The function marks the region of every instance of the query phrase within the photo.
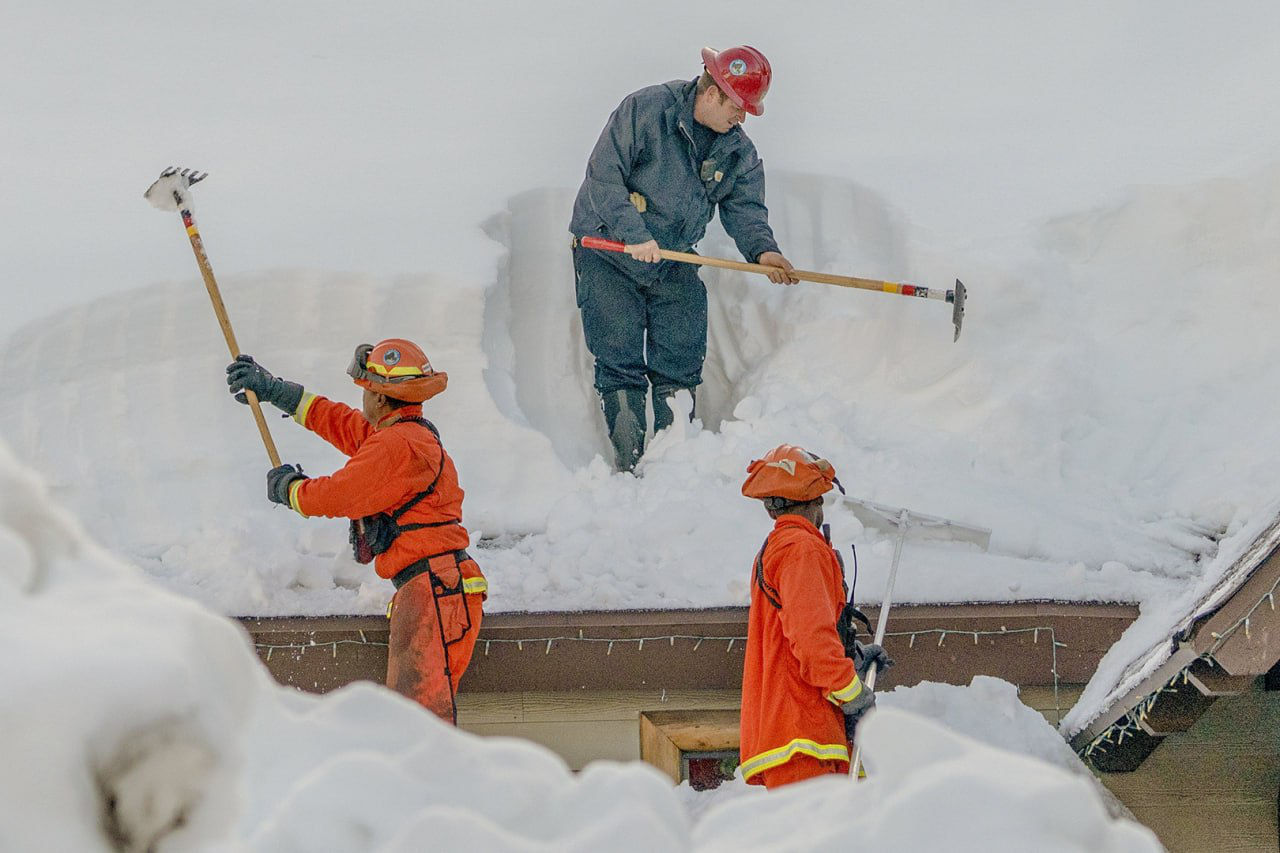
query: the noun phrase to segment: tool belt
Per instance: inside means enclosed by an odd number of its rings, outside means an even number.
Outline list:
[[[465,549],[447,551],[421,558],[408,566],[391,578],[392,582],[397,590],[420,575],[428,573],[432,575],[432,583],[437,595],[459,594],[463,592],[464,582],[459,570],[456,582],[452,584],[446,584],[437,573],[432,570],[431,562],[445,556],[452,556],[455,565],[460,567],[462,563],[472,559]]]
[[[439,467],[430,485],[392,513],[383,512],[352,520],[349,527],[349,541],[352,547],[354,559],[363,565],[372,562],[376,556],[386,552],[402,532],[419,529],[459,524],[459,520],[454,519],[430,523],[400,525],[399,520],[407,511],[434,492],[444,468],[444,450],[441,442],[441,455]],[[403,418],[400,422],[418,423],[430,429],[439,442],[441,436],[432,423],[423,417]]]

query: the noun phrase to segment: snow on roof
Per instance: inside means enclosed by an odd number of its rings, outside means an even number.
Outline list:
[[[242,345],[270,369],[335,399],[356,399],[343,370],[354,344],[393,335],[420,339],[452,383],[427,409],[441,428],[468,495],[464,510],[498,610],[700,607],[742,604],[749,562],[770,524],[760,508],[737,493],[747,462],[783,440],[813,447],[831,459],[852,494],[994,529],[990,554],[938,545],[910,546],[898,593],[899,601],[1146,600],[1183,586],[1221,528],[1266,491],[1274,465],[1217,439],[1277,406],[1265,371],[1231,387],[1208,384],[1223,362],[1266,361],[1271,335],[1243,333],[1256,317],[1208,307],[1193,315],[1155,308],[1141,289],[1115,289],[1110,282],[1159,279],[1177,262],[1192,271],[1165,288],[1159,305],[1175,306],[1209,274],[1223,301],[1263,276],[1251,238],[1206,271],[1196,245],[1148,270],[1129,254],[1185,226],[1181,218],[1138,229],[1147,211],[1168,209],[1168,191],[1152,190],[1111,211],[1055,222],[1040,233],[1041,255],[978,268],[965,276],[982,284],[987,314],[955,345],[948,338],[949,318],[932,304],[819,287],[780,288],[719,271],[707,275],[712,304],[710,353],[696,421],[655,439],[638,478],[615,475],[596,456],[603,444],[577,323],[560,220],[545,213],[567,205],[567,191],[521,199],[494,234],[510,248],[491,281],[461,281],[427,275],[386,279],[335,273],[273,272],[223,278],[224,297]],[[202,287],[191,281],[109,297],[28,327],[8,341],[6,360],[41,364],[40,378],[10,371],[0,378],[0,432],[47,474],[96,535],[174,588],[235,615],[378,612],[390,590],[348,559],[342,521],[304,520],[269,506],[261,496],[265,458],[245,411],[224,396],[221,368],[227,359]],[[821,254],[797,261],[824,268],[905,271],[936,279],[943,265],[886,209],[853,184],[780,177],[771,184],[778,231],[806,233]],[[833,505],[828,516],[841,549],[860,544],[860,598],[879,598],[892,542]],[[271,419],[283,456],[323,474],[342,462],[335,452],[288,421]],[[1183,192],[1188,215],[1216,209],[1224,187],[1214,184]],[[1167,417],[1193,396],[1202,402],[1194,421]],[[723,235],[710,237],[704,251],[728,253]],[[1189,337],[1214,342],[1211,353],[1186,347]]]
[[[0,716],[7,721],[5,761],[0,769],[0,845],[7,849],[89,849],[418,850],[425,836],[442,849],[721,850],[781,834],[794,846],[811,850],[856,835],[889,850],[935,846],[982,820],[984,847],[1016,844],[1042,849],[1159,850],[1151,831],[1109,816],[1095,784],[1062,756],[1062,744],[1039,715],[1019,704],[1014,686],[987,679],[970,690],[940,687],[895,693],[885,710],[868,716],[861,740],[874,781],[857,783],[845,777],[797,787],[783,795],[713,804],[694,818],[659,772],[638,763],[598,762],[573,775],[559,758],[540,746],[513,738],[483,739],[449,727],[398,694],[365,682],[320,698],[273,684],[235,624],[163,589],[90,541],[73,517],[55,507],[44,484],[0,443],[0,641],[23,654],[5,656]],[[829,820],[795,822],[793,810],[823,809]],[[1026,756],[985,745],[989,743],[1019,743]],[[931,721],[894,705],[930,714]]]
[[[1078,734],[1151,677],[1173,656],[1179,638],[1204,616],[1212,612],[1243,584],[1280,544],[1280,503],[1279,499],[1259,511],[1221,542],[1217,555],[1206,566],[1194,583],[1169,600],[1145,602],[1140,616],[1100,662],[1096,673],[1075,705],[1061,722],[1060,729],[1068,739]]]

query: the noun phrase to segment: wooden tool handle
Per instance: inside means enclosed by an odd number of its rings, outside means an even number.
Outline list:
[[[932,291],[915,285],[795,269],[791,272],[801,280],[817,283],[910,296],[923,296],[940,299],[945,298],[945,291]],[[776,271],[777,267],[762,264],[745,262],[660,249],[660,256],[667,260],[768,275]],[[586,248],[618,252],[626,252],[625,243],[596,237],[586,236],[579,239],[580,245]]]
[[[241,354],[237,343],[210,264],[208,260],[197,228],[191,213],[184,209],[181,213],[199,267],[216,315],[233,360]],[[279,467],[282,463],[257,397],[252,391],[245,389],[244,393],[247,399],[273,467]]]

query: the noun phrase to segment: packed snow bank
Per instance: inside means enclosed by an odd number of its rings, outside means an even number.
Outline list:
[[[693,831],[693,843],[699,850],[871,848],[889,850],[1043,851],[1159,851],[1163,849],[1151,831],[1131,822],[1109,818],[1092,779],[1058,770],[1037,759],[990,747],[912,712],[887,707],[870,714],[860,728],[860,739],[868,766],[868,778],[860,783],[830,776],[759,796],[727,798],[703,817]],[[759,815],[769,815],[762,826]]]
[[[915,716],[887,711],[867,729],[866,749],[884,783],[805,786],[783,795],[754,798],[747,813],[733,803],[711,810],[696,828],[665,777],[644,764],[596,763],[575,776],[554,754],[520,740],[482,739],[453,729],[394,693],[365,683],[322,698],[293,692],[271,682],[236,625],[158,587],[90,542],[75,521],[53,507],[44,486],[0,444],[0,640],[23,655],[5,655],[0,672],[6,688],[0,698],[7,747],[0,773],[0,849],[98,850],[419,851],[425,838],[441,849],[625,851],[721,849],[759,849],[784,836],[792,849],[818,849],[842,833],[863,832],[869,814],[886,814],[874,837],[898,850],[918,838],[905,815],[936,807],[936,792],[961,780],[974,802],[932,814],[932,830],[963,839],[962,828],[987,815],[976,850],[1023,842],[1047,849],[1153,849],[1148,832],[1107,818],[1089,787],[1049,765],[976,746]],[[839,804],[831,823],[792,820],[804,802],[815,808]]]
[[[816,286],[778,287],[733,271],[706,271],[712,305],[708,376],[694,424],[683,422],[653,441],[638,478],[614,475],[596,455],[604,443],[577,330],[563,223],[570,194],[546,189],[519,197],[488,227],[497,242],[489,281],[285,272],[226,278],[222,285],[242,345],[275,372],[337,399],[356,399],[343,371],[353,344],[396,334],[424,341],[434,363],[451,374],[450,390],[427,405],[458,464],[479,559],[491,580],[490,611],[699,607],[744,604],[748,566],[770,523],[738,490],[747,462],[784,440],[814,448],[832,459],[851,494],[994,529],[990,554],[941,545],[911,546],[899,583],[898,600],[920,602],[1050,599],[1143,601],[1172,594],[1213,550],[1218,533],[1263,496],[1280,471],[1222,438],[1280,414],[1280,381],[1263,370],[1240,374],[1238,364],[1275,361],[1277,344],[1232,310],[1187,311],[1196,294],[1212,289],[1274,302],[1271,224],[1240,235],[1231,211],[1280,195],[1279,173],[1273,168],[1240,182],[1213,182],[1179,191],[1143,190],[1119,208],[1084,214],[997,244],[968,247],[960,270],[873,193],[850,182],[783,173],[771,180],[771,208],[780,239],[801,266],[935,282],[957,272],[974,286],[975,301],[962,341],[951,344],[948,309],[935,303]],[[172,587],[230,614],[379,612],[391,590],[349,560],[342,521],[302,520],[262,500],[263,454],[247,414],[222,394],[223,351],[202,288],[190,281],[112,297],[26,328],[7,343],[5,361],[42,364],[41,380],[12,370],[0,377],[0,429],[105,543]],[[874,602],[883,588],[892,543],[833,503],[828,512],[837,543],[860,545],[860,599]],[[313,472],[331,471],[342,459],[291,422],[272,420],[283,454]],[[714,231],[701,248],[707,254],[733,254],[726,237]],[[1168,416],[1200,398],[1211,404],[1189,419]],[[1208,245],[1178,237],[1188,231],[1208,235]],[[1158,353],[1160,370],[1132,356]]]

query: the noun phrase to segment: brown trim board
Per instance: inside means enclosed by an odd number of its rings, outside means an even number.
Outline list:
[[[696,610],[556,612],[487,614],[462,690],[480,692],[515,692],[532,690],[728,689],[740,688],[747,608],[713,608]],[[880,682],[887,687],[929,680],[965,684],[976,674],[997,676],[1023,686],[1087,682],[1101,657],[1138,615],[1135,604],[1013,603],[895,606],[890,615],[885,646],[898,663]],[[356,680],[383,681],[386,666],[387,620],[379,616],[241,618],[265,665],[279,682],[313,692],[325,692]],[[866,609],[875,625],[877,608]]]

